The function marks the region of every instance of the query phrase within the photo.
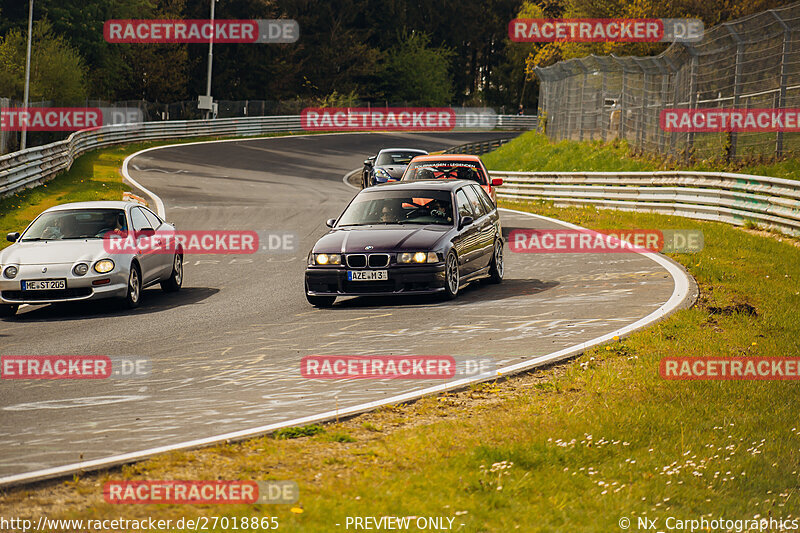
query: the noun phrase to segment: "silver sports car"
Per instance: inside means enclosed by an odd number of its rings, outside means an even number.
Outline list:
[[[174,232],[175,228],[145,207],[136,203],[121,201],[98,201],[65,204],[50,208],[39,215],[22,233],[10,233],[7,237],[13,244],[0,252],[0,316],[14,316],[20,304],[38,304],[108,298],[123,298],[128,307],[133,308],[139,305],[143,288],[159,283],[164,291],[173,292],[181,288],[183,276],[183,253],[180,248],[170,253],[156,247],[141,249],[137,246],[117,249],[109,245],[111,235],[121,235],[139,239],[163,232]]]

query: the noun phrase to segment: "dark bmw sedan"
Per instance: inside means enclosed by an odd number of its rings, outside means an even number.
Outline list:
[[[350,203],[340,217],[326,222],[332,229],[317,242],[309,255],[305,277],[305,288],[308,301],[318,307],[330,307],[338,296],[363,296],[441,293],[447,299],[455,298],[462,287],[469,282],[484,278],[493,283],[501,283],[503,275],[503,244],[501,226],[497,208],[483,189],[475,182],[463,180],[434,180],[397,183],[362,190]]]

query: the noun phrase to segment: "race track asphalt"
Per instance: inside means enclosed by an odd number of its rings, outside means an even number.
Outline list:
[[[640,254],[506,254],[506,280],[499,286],[469,286],[456,301],[446,302],[426,297],[342,299],[333,309],[314,309],[303,295],[303,275],[307,251],[326,230],[325,220],[337,216],[355,193],[341,178],[382,147],[408,146],[431,150],[510,135],[508,133],[362,133],[283,137],[173,146],[144,153],[129,161],[130,176],[164,200],[167,219],[182,229],[240,229],[296,233],[300,244],[295,252],[229,256],[191,256],[186,258],[184,290],[168,295],[156,287],[146,290],[142,307],[129,312],[113,302],[27,307],[15,318],[0,322],[0,355],[98,355],[144,357],[153,365],[151,375],[135,379],[0,381],[0,478],[197,439],[348,407],[431,386],[426,380],[308,380],[300,375],[300,358],[310,354],[443,355],[492,358],[498,364],[512,364],[582,343],[627,325],[655,311],[672,296],[675,282],[663,266]],[[554,228],[558,224],[517,213],[501,213],[505,233],[515,228]]]

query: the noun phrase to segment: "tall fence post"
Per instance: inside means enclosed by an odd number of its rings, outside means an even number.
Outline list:
[[[691,57],[691,61],[689,87],[690,109],[696,110],[698,105],[697,80],[699,59],[697,50],[688,43],[682,43]],[[687,142],[685,150],[685,159],[687,163],[691,160],[694,147],[694,132],[690,130],[687,134]]]
[[[0,155],[6,154],[7,152],[8,141],[7,137],[8,133],[5,129],[0,128]],[[9,107],[9,98],[0,98],[0,113],[2,113],[2,109],[5,109]]]
[[[741,91],[742,62],[743,48],[743,42],[741,38],[731,26],[732,25],[725,23],[724,26],[736,42],[736,48],[735,65],[733,105],[733,109],[739,109],[740,105]],[[729,161],[733,160],[736,156],[737,152],[738,134],[732,131],[730,134],[730,145],[728,150],[727,159]]]
[[[580,95],[579,118],[579,141],[583,141],[584,135],[584,120],[585,90],[588,80],[588,70],[579,59],[577,63],[580,67],[583,73],[582,78],[582,83]]]
[[[619,103],[619,124],[618,139],[625,139],[625,122],[627,110],[626,105],[627,79],[627,71],[624,65],[617,57],[612,54],[612,57],[619,66],[622,72],[622,76]]]
[[[605,68],[603,68],[602,73],[602,80],[601,97],[599,111],[599,125],[601,132],[601,139],[604,144],[606,141],[606,127],[604,123],[605,119],[605,112],[604,114],[606,97],[607,85],[607,73]]]
[[[782,51],[780,65],[780,86],[777,107],[780,109],[784,109],[786,105],[786,94],[788,82],[787,61],[787,57],[789,53],[791,33],[788,25],[774,10],[768,11],[775,17],[783,29],[783,36]],[[779,129],[776,136],[776,147],[775,154],[777,158],[783,156],[783,142],[784,136],[783,132]]]
[[[668,97],[669,71],[665,68],[663,63],[668,59],[664,57],[664,61],[655,60],[655,64],[659,70],[661,78],[660,105],[656,108],[654,113],[655,129],[657,135],[658,149],[659,153],[664,153],[666,138],[666,133],[660,128],[660,110],[666,108],[666,104]]]
[[[640,70],[642,74],[640,89],[640,110],[639,115],[637,118],[637,127],[636,136],[638,147],[642,150],[644,150],[645,129],[646,128],[645,117],[648,101],[647,94],[648,73],[641,64],[639,59],[635,59],[635,64]]]

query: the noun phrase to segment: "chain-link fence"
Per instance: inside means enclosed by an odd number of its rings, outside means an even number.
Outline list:
[[[540,82],[540,126],[552,140],[600,140],[625,139],[637,149],[682,159],[723,158],[727,159],[777,156],[800,151],[800,133],[778,132],[739,132],[692,133],[663,131],[658,120],[662,109],[723,109],[800,108],[800,2],[778,9],[767,11],[710,28],[699,43],[674,43],[660,55],[652,57],[592,56],[564,61],[549,67],[535,69]]]

